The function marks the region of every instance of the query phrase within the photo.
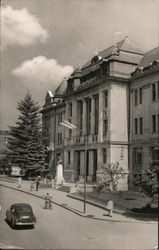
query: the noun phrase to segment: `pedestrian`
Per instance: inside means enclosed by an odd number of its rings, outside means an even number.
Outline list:
[[[19,176],[18,181],[18,188],[21,188],[22,182],[22,180],[21,176]]]
[[[107,203],[106,208],[108,212],[107,216],[108,216],[112,217],[113,213],[113,207],[114,205],[112,200],[109,200]]]
[[[52,198],[49,194],[48,192],[45,197],[45,204],[44,208],[47,209],[52,209],[52,207],[51,198]]]
[[[39,185],[39,178],[36,178],[36,191],[38,191]]]
[[[33,179],[31,182],[30,191],[33,191],[34,189],[34,183],[35,183]]]

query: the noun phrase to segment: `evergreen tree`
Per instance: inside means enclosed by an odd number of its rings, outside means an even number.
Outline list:
[[[40,127],[40,118],[39,111],[40,107],[38,105],[32,98],[31,94],[28,92],[25,97],[24,99],[19,102],[18,101],[17,109],[18,109],[20,113],[17,121],[15,126],[10,127],[10,135],[8,139],[8,150],[9,148],[8,156],[12,164],[17,164],[21,167],[26,170],[29,167],[34,167],[36,163],[41,165],[44,164],[45,158],[46,153],[42,144],[42,139]]]
[[[44,165],[45,167],[46,150],[45,146],[42,143],[42,133],[38,131],[34,130],[33,130],[31,135],[30,140],[28,143],[27,152],[27,163],[28,167],[35,167],[40,166],[42,168]]]

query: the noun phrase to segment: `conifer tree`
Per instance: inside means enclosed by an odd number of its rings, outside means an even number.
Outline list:
[[[32,98],[31,94],[28,92],[25,97],[23,101],[18,102],[17,108],[20,113],[17,121],[15,126],[10,127],[10,135],[8,139],[8,156],[12,164],[17,164],[21,167],[26,170],[30,167],[33,167],[38,164],[41,166],[44,164],[45,160],[46,153],[45,148],[42,143],[42,139],[40,127],[40,118],[39,111],[40,107],[38,105]]]

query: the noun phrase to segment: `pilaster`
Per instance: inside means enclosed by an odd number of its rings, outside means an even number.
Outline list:
[[[98,138],[99,142],[102,142],[103,140],[103,92],[101,89],[99,92],[99,123]]]
[[[85,173],[85,152],[84,151],[80,151],[80,175],[84,177]]]
[[[91,134],[93,135],[95,132],[95,100],[93,96],[92,95],[91,102]]]
[[[102,175],[103,171],[102,167],[103,159],[102,150],[100,147],[97,151],[97,157],[98,161],[96,174],[96,178],[97,182],[101,180]]]
[[[75,100],[73,100],[72,105],[72,125],[73,123],[76,127],[77,123],[77,113],[78,115],[77,110],[77,101]],[[72,136],[76,136],[77,131],[78,130],[74,129],[72,131]]]
[[[87,115],[86,108],[87,108],[86,101],[87,100],[83,99],[83,113],[82,117],[83,123],[83,129],[82,129],[85,133],[86,129],[86,113]]]

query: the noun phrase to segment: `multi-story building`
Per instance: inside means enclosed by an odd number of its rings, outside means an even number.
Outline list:
[[[50,172],[54,175],[55,175],[56,169],[55,167],[57,163],[57,161],[59,157],[63,159],[65,158],[63,157],[64,151],[64,131],[60,124],[65,118],[65,103],[63,97],[67,87],[67,82],[65,78],[64,80],[59,86],[54,93],[54,94],[49,90],[46,95],[45,102],[45,103],[42,110],[41,111],[42,115],[43,133],[44,142],[47,147],[48,151],[48,155],[47,162],[49,165]]]
[[[95,56],[86,64],[82,67],[75,70],[67,81],[65,79],[53,95],[49,90],[46,97],[46,102],[42,110],[44,127],[48,130],[49,140],[50,159],[49,160],[51,169],[53,160],[55,169],[57,157],[62,157],[64,168],[64,176],[66,180],[82,180],[85,173],[85,158],[86,160],[86,180],[91,182],[100,179],[105,166],[110,163],[114,163],[118,161],[120,165],[125,171],[125,178],[120,180],[118,188],[126,190],[128,186],[129,158],[129,142],[128,138],[129,126],[129,105],[130,81],[131,73],[135,70],[143,55],[138,47],[129,41],[127,37],[125,39],[99,53]],[[73,130],[60,126],[60,122],[64,120],[68,120],[78,128]],[[59,114],[62,114],[61,118]]]
[[[159,47],[152,50],[145,54],[140,63],[133,74],[132,73],[130,92],[130,146],[130,182],[132,187],[139,184],[143,173],[145,169],[148,169],[152,161],[158,159],[159,161],[159,150],[157,145],[159,142]]]

